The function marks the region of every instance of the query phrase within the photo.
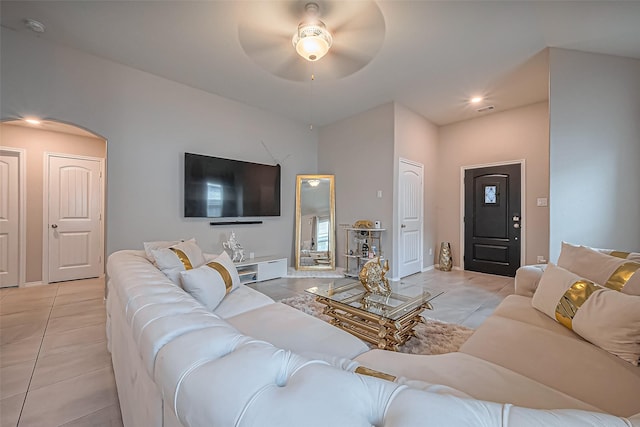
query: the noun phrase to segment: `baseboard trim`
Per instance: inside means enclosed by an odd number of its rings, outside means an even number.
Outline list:
[[[435,265],[431,265],[431,266],[426,267],[421,270],[421,272],[425,272],[430,271],[435,269]]]
[[[454,266],[453,265],[452,270],[458,271],[462,271],[464,270],[460,267],[458,266]],[[435,264],[433,267],[433,269],[438,269],[439,271],[440,267],[439,264]]]
[[[42,286],[46,284],[41,281],[37,281],[33,282],[28,282],[24,283],[21,287],[29,287]]]

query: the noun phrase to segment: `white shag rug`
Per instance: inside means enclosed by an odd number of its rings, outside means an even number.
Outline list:
[[[344,273],[343,269],[338,267],[334,270],[297,270],[293,267],[289,267],[286,277],[291,278],[344,278]]]
[[[429,355],[442,354],[457,351],[461,346],[472,334],[474,330],[461,325],[443,322],[427,318],[425,318],[425,323],[416,324],[415,330],[416,336],[408,340],[405,344],[400,347],[399,351],[403,353]],[[316,301],[312,295],[299,295],[281,300],[280,302],[302,311],[308,314],[328,322],[331,318],[323,313],[324,305]],[[372,348],[376,348],[373,344],[368,344]]]

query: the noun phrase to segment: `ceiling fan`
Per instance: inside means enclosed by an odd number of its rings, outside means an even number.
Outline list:
[[[309,79],[312,70],[317,80],[327,80],[345,77],[358,71],[371,61],[382,45],[385,33],[385,23],[384,18],[377,4],[372,0],[360,1],[290,1],[269,1],[239,2],[239,41],[246,54],[257,64],[271,73],[282,78],[295,81],[304,81]],[[304,42],[309,46],[310,51],[304,49]],[[307,37],[312,35],[314,40]]]

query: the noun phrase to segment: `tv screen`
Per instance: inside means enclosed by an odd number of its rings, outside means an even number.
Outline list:
[[[184,166],[184,217],[218,218],[229,217],[245,217],[280,216],[280,193],[281,171],[280,165],[268,165],[201,155],[189,153],[185,153]]]

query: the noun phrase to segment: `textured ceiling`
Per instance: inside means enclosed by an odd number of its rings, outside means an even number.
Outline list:
[[[305,2],[261,1],[1,1],[1,25],[22,32],[29,32],[22,23],[26,17],[44,22],[48,31],[40,37],[213,93],[308,123],[319,125],[327,124],[390,101],[397,101],[439,125],[479,116],[466,100],[472,95],[481,94],[499,111],[547,99],[548,77],[546,47],[554,47],[640,58],[640,1],[498,1],[395,1],[374,2],[385,21],[382,45],[364,65],[346,77],[336,78],[327,69],[331,61],[312,70],[307,63],[295,65],[315,72],[316,81],[297,81],[276,76],[247,55],[240,41],[240,26],[263,25],[259,20],[269,16],[272,27],[292,36],[298,21],[295,12],[266,14],[254,13],[257,6],[273,5],[274,10],[302,10]],[[318,1],[326,16],[325,22],[329,30],[358,20],[346,16],[356,2]],[[354,56],[358,53],[359,38],[351,34]],[[287,35],[282,41],[291,46]]]

